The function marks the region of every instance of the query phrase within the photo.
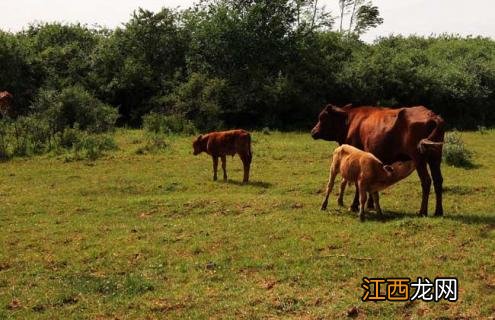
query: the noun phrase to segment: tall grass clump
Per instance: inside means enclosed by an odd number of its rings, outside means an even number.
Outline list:
[[[188,120],[184,116],[180,115],[166,115],[158,113],[152,112],[143,117],[143,128],[148,132],[159,134],[159,133],[166,134],[176,134],[193,135],[197,133],[197,130],[192,121]]]
[[[465,144],[460,135],[458,131],[454,131],[446,134],[444,143],[443,154],[444,161],[449,165],[457,167],[463,167],[468,168],[473,166],[472,157],[472,152],[466,148]]]
[[[145,144],[137,149],[135,153],[140,154],[155,153],[165,149],[167,146],[166,140],[168,136],[173,134],[184,135],[193,135],[197,133],[197,129],[193,123],[193,122],[187,119],[181,114],[168,115],[152,112],[144,116],[143,117],[143,128],[145,132]]]

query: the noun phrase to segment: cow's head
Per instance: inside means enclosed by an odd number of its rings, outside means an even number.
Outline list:
[[[205,149],[203,135],[199,135],[193,142],[193,155],[197,155],[204,151],[205,151]]]
[[[315,139],[321,139],[329,141],[336,141],[342,143],[344,139],[347,132],[347,128],[348,116],[346,111],[342,108],[337,107],[333,105],[327,105],[319,114],[318,122],[315,126],[311,131],[311,136]]]

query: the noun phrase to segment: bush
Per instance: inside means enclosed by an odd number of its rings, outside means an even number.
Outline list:
[[[77,144],[80,143],[83,138],[83,133],[77,126],[74,128],[67,128],[63,130],[64,131],[57,136],[59,136],[59,140],[58,142],[59,146],[65,149],[70,149]]]
[[[143,128],[147,131],[153,133],[158,133],[171,134],[169,133],[192,135],[196,134],[197,130],[192,122],[181,115],[165,115],[153,112],[148,114],[143,117]]]
[[[84,159],[94,160],[100,157],[105,151],[116,149],[117,147],[113,137],[107,134],[97,134],[80,130],[78,123],[74,123],[74,127],[68,127],[59,132],[54,132],[52,124],[44,115],[36,114],[28,117],[20,117],[15,121],[8,119],[0,119],[0,159],[7,160],[15,156],[23,157],[46,153],[56,150],[65,152],[68,151],[75,153],[73,159],[79,160]]]
[[[0,119],[0,159],[2,160],[6,160],[10,158],[11,157],[10,144],[9,138],[10,134],[10,128],[11,130],[10,122],[6,119]]]
[[[87,159],[93,161],[99,158],[105,154],[105,151],[108,151],[117,149],[116,143],[113,137],[107,134],[91,134],[87,132],[72,128],[66,128],[62,134],[59,134],[58,142],[60,147],[71,152],[66,158],[66,161],[70,161]]]
[[[34,107],[41,115],[49,121],[51,127],[54,132],[61,132],[66,128],[71,128],[78,127],[79,129],[94,133],[101,133],[113,130],[118,114],[116,109],[103,103],[81,87],[76,86],[63,89],[60,93],[52,90],[40,90],[35,100]]]
[[[108,151],[117,149],[117,145],[112,137],[107,135],[95,135],[87,134],[82,136],[84,138],[74,145],[74,149],[77,159],[88,159],[93,161],[99,158],[103,155],[105,151]]]
[[[166,148],[167,144],[163,133],[158,133],[150,132],[146,134],[146,142],[144,146],[140,147],[136,150],[136,154],[142,154],[155,153]]]
[[[29,156],[35,154],[41,154],[50,151],[53,146],[51,144],[51,140],[52,136],[49,124],[46,120],[37,116],[33,116],[29,117],[21,117],[12,123],[13,127],[14,142],[13,155],[18,156]]]
[[[16,156],[29,156],[37,154],[41,154],[50,151],[54,147],[50,127],[47,121],[37,116],[31,116],[29,117],[19,117],[15,122],[11,120],[5,119],[0,120],[0,159],[6,160]]]
[[[446,134],[443,152],[444,161],[448,164],[457,167],[469,167],[473,166],[472,159],[472,152],[467,149],[459,133],[454,131]]]

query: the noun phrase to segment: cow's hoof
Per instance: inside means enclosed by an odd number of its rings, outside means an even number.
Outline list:
[[[383,212],[381,210],[377,210],[376,212],[379,216],[383,216]]]
[[[351,206],[349,209],[350,212],[358,212],[359,210],[357,206]]]
[[[418,212],[417,216],[418,215],[420,217],[426,217],[427,215],[427,213],[425,212]]]
[[[365,214],[364,213],[360,213],[359,216],[359,218],[361,222],[365,221]]]
[[[437,217],[442,217],[443,215],[443,211],[438,211],[440,212],[435,212],[435,214],[433,214]]]

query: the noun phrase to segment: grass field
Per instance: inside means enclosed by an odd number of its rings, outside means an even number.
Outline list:
[[[95,162],[64,162],[63,157],[49,156],[0,163],[0,319],[180,319],[185,318],[240,319],[292,318],[321,319],[347,318],[350,309],[358,319],[371,318],[451,318],[486,319],[495,316],[495,131],[464,133],[463,138],[474,154],[475,168],[468,170],[443,166],[445,194],[444,199],[445,217],[416,217],[420,202],[420,185],[416,173],[382,193],[381,202],[386,218],[380,221],[371,213],[367,221],[361,223],[355,214],[337,207],[335,192],[325,213],[319,210],[328,173],[329,159],[335,144],[312,140],[307,133],[253,133],[253,164],[250,185],[241,185],[242,167],[238,157],[227,159],[229,182],[212,182],[211,159],[204,154],[192,156],[191,137],[168,137],[168,148],[157,154],[137,155],[136,151],[143,143],[143,131],[122,130],[117,133],[118,150]],[[360,302],[363,291],[360,286],[363,277],[419,277],[456,276],[459,280],[459,301],[434,303]],[[349,206],[354,189],[349,187],[344,201]],[[430,215],[433,211],[434,196],[430,200]]]

